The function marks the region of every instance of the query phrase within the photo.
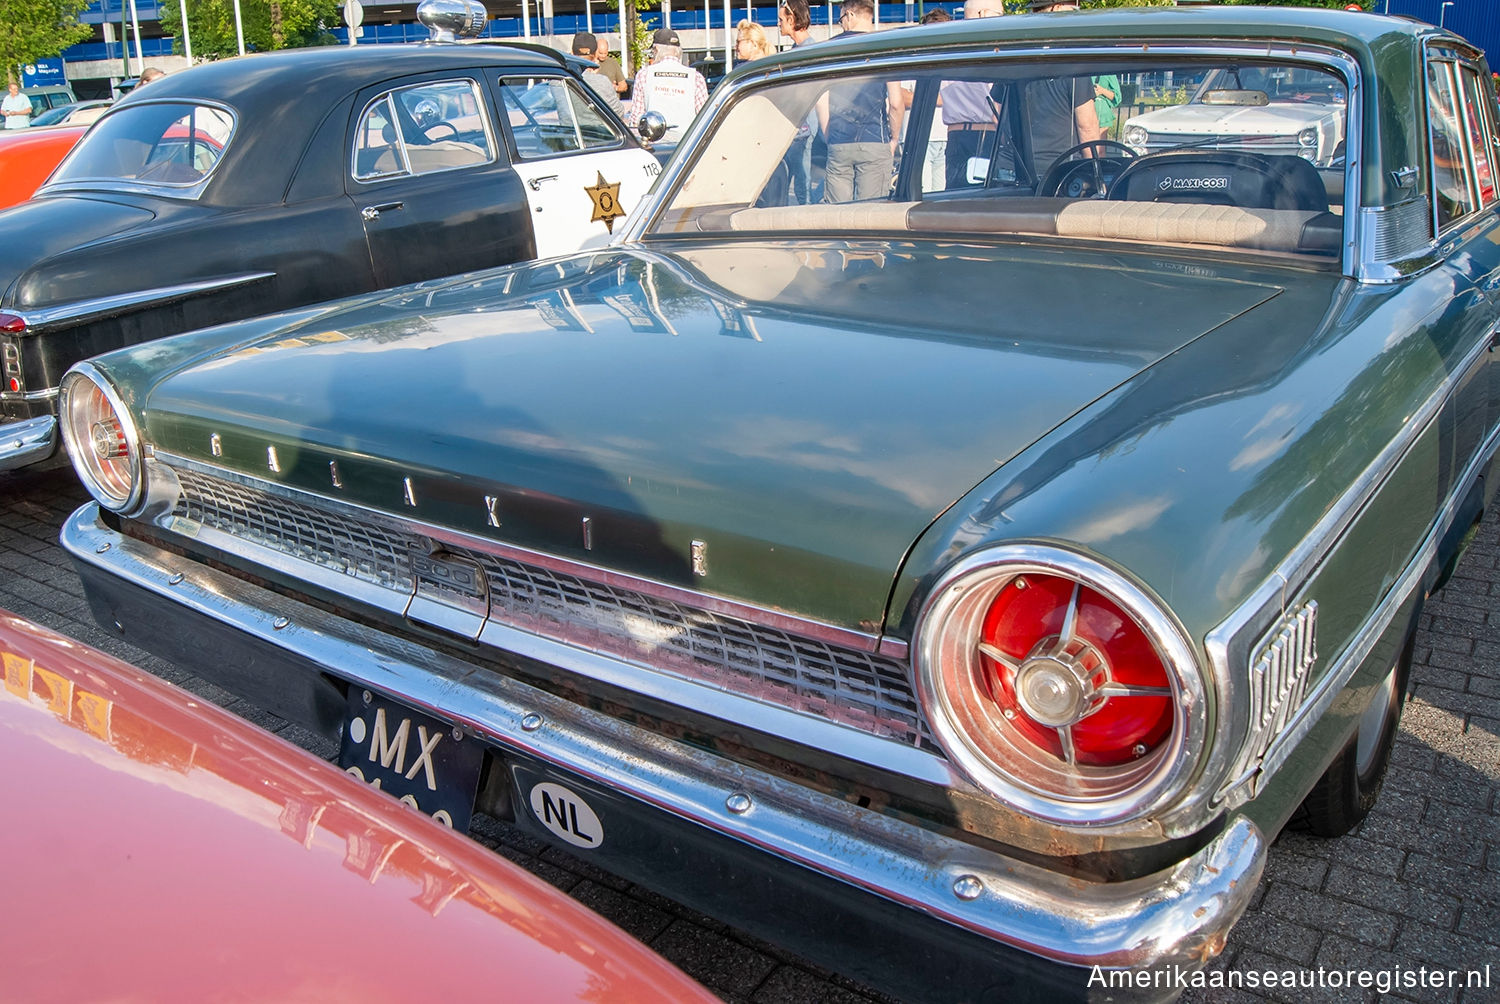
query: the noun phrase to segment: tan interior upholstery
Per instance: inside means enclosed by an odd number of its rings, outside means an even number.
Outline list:
[[[1328,213],[1280,209],[1246,209],[1217,205],[1033,198],[992,198],[919,202],[814,205],[743,209],[698,222],[703,225],[717,224],[738,231],[820,230],[949,233],[1021,233],[1178,244],[1198,244],[1280,251],[1324,251],[1336,248],[1342,220]]]

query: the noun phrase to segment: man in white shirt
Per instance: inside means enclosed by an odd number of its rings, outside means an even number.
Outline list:
[[[631,105],[625,118],[632,127],[636,127],[646,111],[656,111],[665,117],[669,127],[663,140],[671,142],[679,140],[683,132],[706,102],[708,94],[706,80],[699,72],[683,64],[681,42],[676,31],[664,28],[654,31],[652,62],[638,72],[634,79]]]
[[[20,93],[20,85],[12,80],[8,86],[8,94],[0,103],[0,111],[4,115],[6,129],[23,129],[29,127],[32,113],[32,106],[30,100]]]

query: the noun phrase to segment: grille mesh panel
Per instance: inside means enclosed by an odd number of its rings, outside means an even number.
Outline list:
[[[473,560],[484,569],[489,589],[491,619],[538,635],[773,704],[837,721],[885,738],[934,750],[938,749],[919,710],[905,667],[900,662],[790,634],[781,630],[486,553],[449,548],[453,554]],[[194,472],[178,471],[183,493],[173,515],[359,581],[408,595],[414,590],[413,556],[429,553],[424,538],[345,518],[313,506]]]

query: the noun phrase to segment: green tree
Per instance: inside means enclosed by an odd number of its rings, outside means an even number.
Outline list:
[[[240,0],[241,17],[246,49],[261,51],[332,43],[336,40],[327,29],[342,22],[338,0]],[[230,56],[238,53],[233,0],[188,0],[188,27],[195,56]],[[160,6],[163,32],[175,36],[175,51],[182,52],[180,5],[169,0]]]
[[[0,62],[7,76],[19,80],[21,67],[42,58],[57,56],[66,48],[91,37],[93,29],[78,22],[78,16],[86,7],[89,0],[3,0],[0,4]]]

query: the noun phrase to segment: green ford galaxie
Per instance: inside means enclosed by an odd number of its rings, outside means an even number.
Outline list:
[[[1500,405],[1496,108],[1482,56],[1449,32],[1363,13],[1233,8],[1016,16],[848,37],[749,65],[717,90],[651,196],[608,249],[431,282],[158,341],[80,364],[63,386],[63,426],[74,463],[96,497],[63,530],[100,622],[269,709],[340,740],[344,766],[460,829],[477,809],[904,999],[1012,999],[1171,994],[1149,974],[1204,965],[1255,892],[1268,842],[1288,823],[1336,837],[1373,804],[1403,703],[1414,625],[1488,503]],[[1138,149],[1123,141],[1131,120],[1188,97],[1221,110],[1215,128]],[[1267,126],[1271,86],[1282,105],[1306,91],[1340,143]],[[1119,103],[1101,115],[1093,80],[1116,81]]]

